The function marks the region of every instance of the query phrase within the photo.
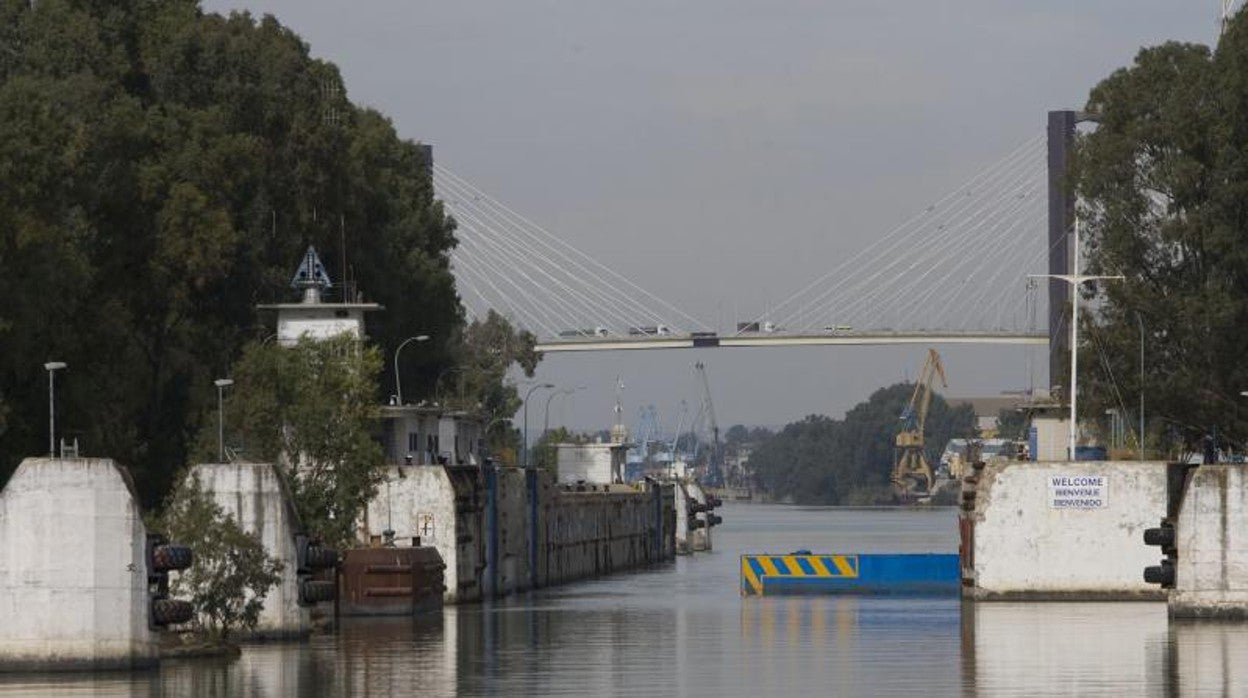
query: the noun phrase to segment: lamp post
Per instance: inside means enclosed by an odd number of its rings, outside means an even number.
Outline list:
[[[49,458],[56,458],[55,437],[54,378],[55,371],[67,368],[67,364],[59,361],[51,361],[44,364],[45,371],[47,370],[49,378]]]
[[[219,427],[218,431],[219,443],[219,457],[218,462],[222,463],[226,462],[224,453],[223,422],[223,397],[224,389],[233,385],[234,381],[231,379],[216,379],[213,384],[217,387],[218,397],[218,417]]]
[[[526,469],[530,467],[529,455],[528,426],[528,420],[527,411],[529,399],[532,394],[535,390],[544,388],[547,389],[556,387],[550,383],[541,383],[531,387],[526,393],[524,401],[524,414],[523,421],[524,425],[523,432],[524,442],[523,447],[524,455],[523,464]]]
[[[543,436],[549,431],[549,411],[552,400],[559,395],[570,395],[577,391],[584,389],[584,385],[573,388],[567,388],[556,391],[549,395],[545,407]]]
[[[543,439],[549,434],[549,415],[550,405],[553,399],[560,395],[570,395],[577,391],[584,389],[585,385],[581,385],[574,388],[567,388],[556,391],[550,394],[546,402],[545,409],[543,431]]]
[[[1071,357],[1070,372],[1070,417],[1068,455],[1068,460],[1075,461],[1077,430],[1077,376],[1079,289],[1083,283],[1093,280],[1121,280],[1126,277],[1119,275],[1079,275],[1080,230],[1079,221],[1076,216],[1073,233],[1073,274],[1054,274],[1028,275],[1032,278],[1054,278],[1067,282],[1071,287],[1072,312],[1070,350]]]
[[[431,338],[427,335],[417,335],[406,339],[396,348],[393,360],[396,385],[396,396],[399,407],[404,404],[402,395],[401,384],[401,379],[399,371],[399,355],[404,346],[411,342],[424,342]]]

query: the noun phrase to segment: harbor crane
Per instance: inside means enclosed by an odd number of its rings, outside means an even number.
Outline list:
[[[704,364],[700,361],[695,363],[695,368],[701,388],[702,410],[708,417],[712,433],[712,442],[711,451],[708,460],[707,484],[714,486],[722,486],[722,452],[720,447],[719,430]]]
[[[895,441],[895,462],[891,479],[898,498],[904,501],[929,496],[933,486],[934,476],[924,450],[924,428],[932,396],[934,380],[939,377],[942,387],[947,387],[944,368],[939,355],[934,349],[929,349],[928,355],[918,377],[910,400],[900,416],[902,424]]]

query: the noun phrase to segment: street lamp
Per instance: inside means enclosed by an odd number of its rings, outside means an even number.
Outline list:
[[[549,431],[549,412],[551,401],[559,395],[569,395],[586,387],[582,385],[574,388],[567,388],[556,391],[549,395],[545,405],[543,432],[543,438],[547,438]]]
[[[538,389],[548,389],[556,387],[551,383],[540,383],[531,387],[526,393],[524,401],[524,416],[523,420],[524,424],[523,432],[524,442],[523,446],[524,454],[524,465],[526,468],[530,467],[529,457],[528,422],[527,410],[529,399],[533,392]]]
[[[406,339],[396,348],[393,360],[396,385],[396,392],[397,402],[400,407],[404,404],[402,395],[401,384],[401,380],[399,372],[399,355],[404,346],[411,342],[424,342],[431,338],[427,335],[417,335]]]
[[[223,393],[225,388],[234,385],[233,379],[216,379],[213,384],[217,387],[218,397],[218,419],[219,463],[225,463],[223,431]]]
[[[67,369],[67,364],[59,361],[51,361],[44,364],[44,368],[48,371],[49,379],[49,458],[55,458],[56,454],[55,443],[54,374],[55,370]]]
[[[577,391],[585,389],[585,385],[581,385],[574,388],[566,388],[557,391],[548,396],[545,407],[543,436],[549,431],[549,411],[551,402],[556,396],[563,395],[570,395]]]
[[[1076,460],[1077,414],[1077,377],[1079,289],[1083,283],[1093,280],[1121,280],[1126,277],[1119,275],[1083,275],[1079,273],[1080,231],[1079,220],[1076,216],[1073,233],[1073,274],[1055,274],[1029,275],[1030,278],[1045,278],[1058,279],[1070,283],[1072,308],[1070,351],[1071,356],[1070,373],[1070,415],[1068,457],[1070,461]]]

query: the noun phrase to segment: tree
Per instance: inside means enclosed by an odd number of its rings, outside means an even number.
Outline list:
[[[308,45],[272,17],[205,14],[195,0],[0,2],[0,294],[0,392],[10,409],[0,452],[0,484],[23,457],[46,448],[46,379],[40,366],[50,358],[70,364],[57,389],[58,427],[81,440],[85,452],[110,456],[130,466],[144,504],[153,507],[171,489],[174,464],[183,463],[216,398],[212,385],[238,359],[247,341],[270,334],[254,306],[284,298],[292,269],[308,244],[340,253],[325,258],[337,290],[353,298],[360,291],[387,307],[384,325],[372,333],[385,348],[417,333],[440,338],[429,350],[404,356],[405,386],[429,386],[455,349],[448,341],[464,323],[448,261],[455,225],[433,196],[428,150],[400,138],[383,114],[351,104],[336,66],[311,57]]]
[[[1151,431],[1176,434],[1178,447],[1194,448],[1204,435],[1215,431],[1241,441],[1248,433],[1248,411],[1241,409],[1239,391],[1248,385],[1248,367],[1240,358],[1248,338],[1248,133],[1248,19],[1241,12],[1230,23],[1215,52],[1202,45],[1172,43],[1140,50],[1132,66],[1115,72],[1092,89],[1086,109],[1100,117],[1096,130],[1080,138],[1073,176],[1088,246],[1088,267],[1092,272],[1124,274],[1126,281],[1106,283],[1099,289],[1104,301],[1085,317],[1084,350],[1099,369],[1081,377],[1082,416],[1101,415],[1106,408],[1131,408],[1142,389],[1148,396]],[[1138,364],[1142,328],[1146,347],[1144,368]]]
[[[761,442],[750,457],[749,464],[765,488],[778,498],[801,504],[872,504],[891,503],[893,496],[889,481],[895,457],[895,437],[901,425],[899,416],[915,388],[912,383],[899,383],[876,391],[868,399],[849,410],[842,421],[819,415],[811,415],[799,422],[789,424],[773,436]],[[972,408],[968,404],[953,408],[938,394],[934,393],[925,426],[925,449],[930,462],[935,462],[950,438],[973,435],[975,420]]]
[[[522,438],[519,431],[507,425],[502,418],[512,416],[523,406],[518,390],[506,377],[513,364],[527,377],[532,377],[542,354],[535,350],[536,337],[528,331],[516,330],[506,318],[491,310],[484,319],[475,319],[453,340],[455,365],[443,371],[434,386],[435,396],[440,395],[443,404],[475,413],[488,425],[493,425],[486,436],[489,450],[503,454],[518,452]]]
[[[167,503],[157,525],[171,540],[192,547],[193,563],[189,569],[171,575],[170,586],[173,596],[188,599],[197,610],[202,631],[215,641],[228,641],[237,630],[254,630],[269,590],[279,582],[283,566],[281,562],[268,555],[261,541],[241,528],[232,516],[226,514],[202,488],[197,478],[190,477],[177,487]]]
[[[380,414],[375,397],[382,362],[380,352],[346,335],[324,340],[302,339],[292,348],[262,343],[249,343],[233,372],[235,382],[228,412],[230,433],[240,435],[244,454],[253,459],[277,464],[288,482],[298,515],[305,526],[329,546],[346,546],[355,540],[355,525],[380,483],[384,452],[372,436]],[[211,459],[209,443],[214,443],[215,429],[205,429],[199,440],[202,458]]]
[[[1023,440],[1027,438],[1026,428],[1029,424],[1029,415],[1023,408],[1004,408],[999,410],[997,422],[997,432],[1000,438],[1008,439]]]

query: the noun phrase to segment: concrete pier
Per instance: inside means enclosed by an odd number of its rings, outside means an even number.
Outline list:
[[[158,636],[149,623],[150,608],[146,546],[147,534],[129,473],[111,459],[56,459],[36,458],[23,461],[0,495],[0,670],[87,670],[148,668],[158,663]]]
[[[284,564],[281,579],[268,593],[255,630],[248,636],[257,639],[297,638],[309,635],[311,625],[309,609],[299,604],[296,543],[294,536],[302,530],[288,491],[273,464],[237,462],[195,465],[187,474],[187,478],[197,478],[202,488],[228,516],[232,516],[243,530],[259,538],[268,554]]]
[[[1142,579],[1141,569],[1156,562],[1156,551],[1142,544],[1143,530],[1155,525],[1166,498],[1166,466],[1162,462],[1007,462],[976,465],[975,472],[964,485],[960,526],[964,594],[976,599],[1077,600],[1164,600],[1163,592]]]
[[[1216,464],[1197,467],[1189,472],[1174,524],[1175,547],[1174,586],[1168,597],[1170,615],[1175,618],[1220,618],[1242,620],[1248,619],[1248,464]]]

